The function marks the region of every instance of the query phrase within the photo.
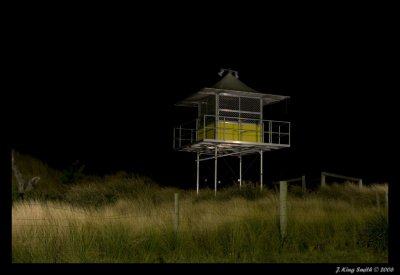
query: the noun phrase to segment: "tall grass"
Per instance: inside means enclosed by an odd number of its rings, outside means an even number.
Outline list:
[[[79,183],[69,186],[60,186],[57,171],[43,170],[48,176],[39,175],[52,185],[53,190],[42,189],[48,196],[40,195],[40,190],[30,194],[25,201],[14,201],[12,211],[12,258],[15,263],[27,262],[42,263],[150,263],[167,262],[186,263],[221,262],[225,263],[250,262],[284,263],[289,262],[305,263],[352,262],[360,263],[375,262],[387,262],[388,230],[386,209],[383,204],[378,210],[375,199],[377,194],[383,199],[388,185],[377,185],[360,189],[350,184],[329,186],[314,193],[302,194],[294,192],[288,194],[288,233],[283,239],[279,230],[279,193],[267,189],[262,192],[249,186],[240,191],[234,187],[221,190],[215,198],[212,190],[201,190],[199,198],[194,192],[158,186],[148,178],[121,173],[106,177],[86,177]],[[178,233],[174,231],[174,192],[180,192],[180,224]]]
[[[230,200],[219,201],[214,199],[195,200],[189,191],[180,202],[181,208],[181,220],[178,235],[174,230],[174,207],[172,194],[160,203],[150,203],[152,199],[120,199],[114,203],[93,208],[71,206],[67,203],[55,202],[31,201],[14,203],[12,216],[13,222],[12,241],[14,262],[255,262],[387,262],[387,217],[383,209],[379,212],[374,205],[352,206],[350,202],[333,199],[321,199],[319,194],[312,194],[304,198],[291,197],[288,202],[288,234],[283,240],[279,232],[278,195],[272,192],[257,200],[249,200],[237,197]]]

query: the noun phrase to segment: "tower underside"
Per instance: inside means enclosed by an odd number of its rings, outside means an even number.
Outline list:
[[[235,141],[231,141],[211,139],[206,139],[201,141],[186,145],[175,149],[179,151],[192,152],[208,155],[214,155],[215,146],[217,147],[220,155],[227,155],[225,154],[234,155],[245,155],[257,153],[261,151],[268,151],[287,148],[291,145],[287,144],[259,143],[255,142]]]
[[[282,149],[290,147],[290,122],[265,121],[267,128],[262,124],[254,124],[251,130],[244,130],[240,122],[237,127],[225,127],[224,123],[222,127],[214,127],[222,124],[218,123],[213,123],[203,127],[198,127],[198,120],[196,120],[197,127],[193,129],[180,126],[174,129],[174,149],[178,151],[191,152],[198,154],[196,160],[197,164],[196,185],[197,195],[199,194],[200,180],[200,161],[214,160],[214,185],[215,195],[217,194],[218,178],[218,158],[229,156],[238,156],[240,161],[239,170],[239,186],[242,187],[242,156],[258,153],[260,153],[260,188],[263,189],[263,152],[268,151]]]

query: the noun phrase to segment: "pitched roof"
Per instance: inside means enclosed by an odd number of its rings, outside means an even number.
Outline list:
[[[251,97],[262,98],[263,102],[263,105],[266,105],[278,102],[290,97],[286,96],[260,93],[249,87],[241,81],[230,72],[228,72],[223,78],[211,87],[206,87],[183,100],[182,100],[174,105],[179,106],[197,107],[198,103],[202,102],[210,95],[220,94],[223,95],[229,95],[244,96]]]
[[[232,74],[232,72],[228,72],[222,79],[212,86],[214,88],[228,90],[241,91],[259,93],[253,89],[249,87]]]

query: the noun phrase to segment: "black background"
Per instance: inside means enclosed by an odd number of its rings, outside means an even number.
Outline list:
[[[390,7],[360,5],[326,6],[306,4],[276,8],[250,5],[244,7],[233,2],[222,7],[195,4],[188,5],[165,3],[146,7],[112,7],[96,5],[85,7],[19,6],[11,15],[5,26],[9,35],[5,42],[7,49],[4,54],[10,62],[5,63],[5,87],[3,91],[2,110],[9,147],[38,158],[59,169],[64,169],[77,159],[86,165],[86,173],[101,175],[121,170],[143,174],[154,178],[159,184],[193,188],[195,180],[195,156],[187,153],[173,152],[172,147],[172,127],[195,117],[195,111],[173,106],[176,102],[206,86],[214,84],[219,78],[217,74],[221,67],[239,70],[240,81],[261,92],[291,96],[288,106],[280,104],[265,109],[266,118],[288,120],[292,122],[292,145],[290,149],[265,154],[264,172],[267,182],[285,177],[304,175],[315,179],[322,170],[363,178],[365,182],[389,182],[391,207],[395,200],[397,176],[398,137],[397,130],[398,105],[394,95],[397,91],[389,79],[394,79],[396,63],[394,57],[393,45],[396,37],[391,30],[395,19],[386,13]],[[397,253],[394,237],[397,231],[391,217],[390,236],[390,263],[394,262]],[[299,265],[282,267],[278,265],[277,270],[307,268]],[[336,266],[329,266],[329,270],[333,273]]]
[[[344,24],[326,22],[322,25],[310,22],[298,25],[257,25],[257,31],[250,25],[243,28],[241,22],[212,28],[213,32],[201,32],[201,27],[185,30],[176,30],[177,23],[140,28],[134,23],[96,24],[88,22],[84,24],[61,24],[55,27],[47,22],[31,28],[27,25],[24,35],[26,43],[18,45],[14,67],[19,77],[11,89],[12,146],[19,151],[40,158],[56,168],[63,169],[77,159],[86,164],[86,173],[99,175],[125,170],[150,176],[163,185],[191,186],[194,181],[194,155],[172,151],[172,128],[196,117],[196,111],[173,105],[178,101],[219,80],[218,72],[220,68],[231,68],[239,71],[240,80],[260,92],[291,96],[290,102],[265,108],[265,118],[292,121],[292,148],[265,154],[265,173],[267,181],[304,174],[314,178],[323,170],[364,178],[365,182],[386,182],[391,179],[393,166],[390,155],[395,145],[393,137],[395,130],[394,114],[396,110],[391,89],[386,86],[390,74],[385,53],[380,46],[384,35],[369,25],[360,26],[349,21]]]

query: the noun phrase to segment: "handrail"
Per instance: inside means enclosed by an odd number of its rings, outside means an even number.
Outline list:
[[[266,144],[283,145],[290,145],[290,122],[286,121],[258,119],[259,118],[253,118],[226,116],[204,115],[203,116],[184,123],[179,126],[174,128],[174,148],[180,148],[204,140],[210,139],[232,141],[247,141]],[[255,125],[253,129],[251,125]]]

